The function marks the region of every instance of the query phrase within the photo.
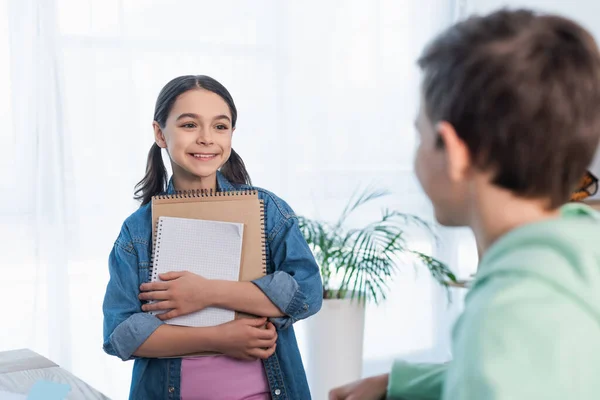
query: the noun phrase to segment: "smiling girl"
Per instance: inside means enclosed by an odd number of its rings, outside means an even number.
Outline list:
[[[231,95],[220,83],[207,76],[182,76],[171,81],[161,90],[156,104],[153,124],[155,141],[149,153],[145,176],[137,186],[136,197],[143,205],[124,222],[109,258],[110,279],[104,301],[104,351],[123,360],[135,359],[129,399],[311,399],[292,324],[317,312],[322,303],[322,286],[318,268],[310,250],[299,229],[296,215],[285,202],[266,190],[250,186],[250,178],[239,155],[232,148],[232,136],[236,126],[237,112]],[[265,205],[266,249],[269,261],[267,276],[251,282],[209,280],[186,271],[183,264],[180,269],[160,276],[162,282],[148,283],[151,251],[151,198],[156,195],[201,189],[217,191],[256,190]],[[217,307],[258,315],[260,319],[242,319],[214,327],[192,328],[165,324],[164,320],[206,308]],[[169,180],[162,159],[162,148],[168,152],[173,173]],[[206,351],[223,353],[217,356],[180,358],[186,355]],[[170,310],[158,317],[145,312],[153,310]],[[145,300],[158,300],[147,305]]]

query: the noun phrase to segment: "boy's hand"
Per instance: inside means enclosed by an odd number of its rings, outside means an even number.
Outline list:
[[[368,378],[354,382],[344,386],[333,389],[329,394],[329,400],[376,400],[385,399],[388,383],[389,374],[387,374],[377,376]]]
[[[275,352],[276,346],[276,341],[278,336],[275,328],[272,323],[268,323],[266,318],[242,318],[225,324],[220,325],[216,327],[216,342],[214,346],[215,350],[219,352],[234,358],[245,360],[265,359],[271,356]],[[267,324],[266,329],[263,326]]]
[[[158,275],[162,281],[141,284],[140,289],[142,292],[139,296],[139,300],[153,300],[158,301],[155,303],[142,305],[142,311],[168,311],[157,316],[160,320],[165,320],[197,311],[201,310],[210,306],[210,300],[212,296],[210,292],[210,280],[187,271],[181,271],[179,272],[170,272]]]

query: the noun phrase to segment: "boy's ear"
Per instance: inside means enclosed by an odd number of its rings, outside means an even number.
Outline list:
[[[445,151],[447,165],[448,175],[452,181],[461,181],[466,178],[471,168],[471,157],[466,143],[460,138],[452,125],[447,122],[443,121],[436,124],[436,129],[437,139],[440,143],[440,147]]]
[[[155,141],[158,146],[162,148],[166,148],[167,146],[163,131],[162,130],[159,123],[155,121],[153,123],[153,127],[154,131]]]

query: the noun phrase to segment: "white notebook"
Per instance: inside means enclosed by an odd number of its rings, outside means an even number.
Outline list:
[[[161,281],[157,275],[172,271],[188,271],[209,279],[239,281],[243,231],[244,224],[194,219],[167,217],[160,217],[157,223],[156,238],[154,249],[153,265],[151,271],[151,281]],[[215,326],[234,320],[235,311],[216,308],[207,308],[191,314],[173,318],[166,321],[167,324],[197,327]],[[165,311],[152,312],[155,316]]]

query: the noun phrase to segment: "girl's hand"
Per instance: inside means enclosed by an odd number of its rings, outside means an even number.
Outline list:
[[[245,360],[265,359],[271,356],[275,351],[276,347],[277,333],[273,324],[267,322],[266,318],[242,318],[228,323],[217,326],[217,342],[214,349],[219,352],[234,358]],[[267,323],[266,330],[262,327]]]
[[[209,300],[212,296],[209,292],[210,280],[187,271],[171,272],[159,275],[160,281],[142,284],[139,289],[143,292],[139,295],[139,300],[154,300],[159,302],[149,304],[142,305],[142,311],[156,311],[171,310],[157,316],[160,320],[165,320],[184,315],[207,308],[211,305]]]

